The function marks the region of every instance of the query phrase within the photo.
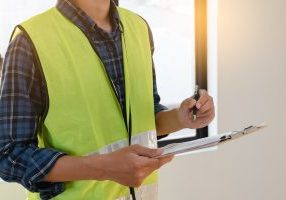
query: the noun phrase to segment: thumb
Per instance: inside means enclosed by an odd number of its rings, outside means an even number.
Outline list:
[[[161,149],[153,149],[142,146],[137,144],[138,145],[134,145],[132,146],[134,151],[136,151],[134,152],[138,154],[138,155],[152,158],[153,157],[160,156],[163,152],[163,150]]]
[[[181,105],[181,107],[184,111],[188,111],[193,108],[196,104],[196,100],[192,98],[187,98],[189,99],[184,100]]]
[[[159,159],[160,163],[160,167],[170,162],[174,159],[174,155],[167,155],[165,156],[164,156],[160,158]]]

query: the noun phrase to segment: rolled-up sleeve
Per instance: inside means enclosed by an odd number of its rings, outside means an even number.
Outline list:
[[[34,63],[34,57],[31,45],[24,35],[20,34],[10,43],[5,57],[2,71],[0,93],[0,177],[7,182],[15,182],[20,184],[30,191],[40,193],[41,199],[49,199],[64,191],[64,183],[52,183],[44,181],[45,176],[49,173],[58,159],[65,154],[54,149],[44,148],[38,148],[37,131],[40,119],[43,113],[43,102],[41,101],[42,93],[42,84],[39,78],[37,69]]]
[[[156,78],[156,76],[154,64],[153,65],[153,91],[154,103],[154,107],[155,115],[160,112],[166,110],[167,110],[169,109],[165,106],[161,104],[160,103],[161,99],[157,89]]]

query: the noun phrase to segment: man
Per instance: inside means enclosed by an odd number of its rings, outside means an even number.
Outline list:
[[[156,87],[155,74],[152,59],[153,45],[151,33],[147,24],[141,17],[127,10],[116,7],[112,0],[59,0],[56,7],[23,23],[15,29],[6,55],[1,83],[0,102],[0,177],[6,181],[19,183],[32,192],[27,199],[57,199],[61,200],[82,199],[156,199],[157,185],[156,170],[172,160],[172,156],[154,158],[162,153],[160,149],[156,149],[156,137],[166,135],[184,128],[199,128],[207,126],[214,117],[214,108],[212,99],[205,90],[200,91],[201,98],[197,101],[192,98],[185,99],[179,108],[169,110],[159,104],[160,100]],[[199,109],[196,121],[192,120],[191,111],[195,106]]]

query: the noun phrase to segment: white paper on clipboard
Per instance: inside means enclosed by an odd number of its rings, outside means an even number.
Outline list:
[[[256,126],[250,126],[239,131],[234,131],[216,135],[192,141],[180,143],[175,143],[167,145],[162,148],[163,149],[163,153],[160,157],[171,154],[175,155],[179,154],[207,148],[222,144],[228,141],[232,141],[233,140],[241,137],[258,131],[262,129],[267,127],[264,123]]]

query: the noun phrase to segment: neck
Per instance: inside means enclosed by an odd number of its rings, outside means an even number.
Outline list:
[[[74,3],[80,8],[95,21],[97,25],[107,31],[111,31],[111,27],[109,13],[111,0],[73,0]]]

